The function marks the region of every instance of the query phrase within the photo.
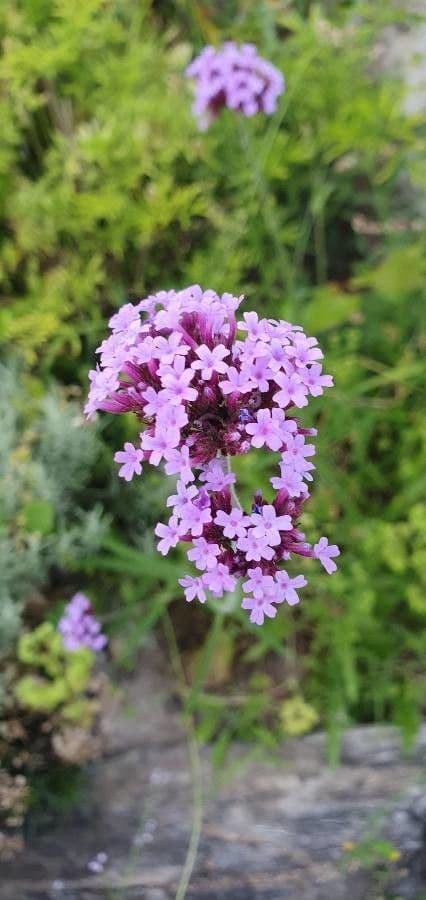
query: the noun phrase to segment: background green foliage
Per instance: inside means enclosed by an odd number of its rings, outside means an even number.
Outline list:
[[[90,584],[104,612],[122,662],[132,663],[134,651],[174,598],[182,560],[153,556],[152,527],[162,513],[166,483],[155,475],[134,486],[117,482],[111,461],[112,450],[135,433],[135,423],[125,418],[83,428],[80,412],[89,368],[110,312],[127,298],[191,283],[247,295],[247,308],[300,323],[320,339],[337,388],[311,406],[319,429],[316,489],[303,524],[313,537],[324,532],[343,547],[339,574],[332,579],[305,567],[310,583],[302,605],[255,631],[232,606],[222,612],[228,644],[205,635],[209,612],[188,611],[180,599],[172,608],[181,645],[189,656],[202,647],[227,659],[223,705],[201,692],[198,701],[207,737],[222,726],[231,688],[251,694],[245,714],[233,715],[226,734],[264,740],[290,722],[293,697],[328,727],[333,747],[348,721],[394,720],[412,737],[424,706],[426,645],[424,467],[426,430],[420,402],[425,370],[421,359],[426,261],[422,214],[425,206],[424,119],[404,112],[404,92],[394,73],[379,73],[377,52],[385,26],[408,18],[402,9],[360,2],[325,3],[234,0],[230,3],[132,0],[13,0],[0,9],[1,58],[0,243],[0,341],[13,359],[2,373],[0,564],[3,641],[16,637],[20,611],[36,585],[54,600],[56,585]],[[244,120],[225,112],[206,134],[198,133],[190,112],[191,92],[183,76],[184,66],[204,44],[230,38],[253,41],[286,75],[287,90],[274,117]],[[260,453],[237,464],[243,496],[267,484],[272,462]],[[260,664],[269,672],[267,685],[250,684],[247,672]],[[208,672],[202,655],[195,677],[201,687]],[[262,733],[258,721],[266,704],[268,718]]]
[[[47,714],[58,713],[59,717],[66,722],[77,722],[86,723],[91,719],[90,701],[85,698],[84,693],[87,689],[95,660],[94,652],[84,647],[72,652],[66,651],[63,646],[62,639],[52,623],[44,622],[31,632],[22,635],[18,641],[17,658],[27,671],[16,683],[14,693],[19,704],[26,709],[34,712]]]
[[[86,429],[79,404],[68,400],[57,390],[50,389],[42,397],[35,397],[19,383],[17,367],[0,367],[0,413],[2,425],[0,432],[0,645],[7,646],[18,634],[21,611],[36,589],[42,588],[49,578],[53,586],[56,571],[80,565],[85,555],[98,549],[107,531],[107,519],[90,483],[99,464],[101,445],[95,429]]]

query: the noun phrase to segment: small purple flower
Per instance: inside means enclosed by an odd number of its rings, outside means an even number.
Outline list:
[[[337,567],[332,558],[340,555],[340,550],[337,545],[329,545],[327,537],[322,536],[319,541],[319,542],[315,544],[313,549],[314,555],[321,563],[329,575],[336,571]]]
[[[270,383],[274,376],[272,370],[269,368],[268,361],[264,356],[259,356],[250,364],[247,370],[247,374],[250,380],[257,388],[261,393],[265,393],[269,391]]]
[[[88,417],[91,417],[105,399],[118,388],[119,382],[117,374],[113,369],[105,368],[102,371],[99,367],[89,372],[89,379],[91,383],[89,398],[85,408],[85,412]]]
[[[184,356],[176,356],[173,366],[162,366],[159,371],[162,384],[165,390],[165,394],[168,400],[173,404],[179,404],[183,401],[194,401],[197,397],[197,391],[193,388],[189,386],[194,377],[194,373],[191,369],[185,368],[186,364]]]
[[[211,350],[204,344],[196,349],[197,359],[192,364],[192,369],[197,370],[201,370],[201,378],[206,381],[210,380],[214,372],[223,374],[227,372],[228,365],[223,361],[225,357],[229,356],[229,350],[221,344],[218,345]]]
[[[206,587],[217,597],[221,597],[224,592],[232,592],[235,590],[236,582],[236,578],[230,574],[229,567],[222,563],[218,563],[215,568],[206,572],[203,577],[203,581]]]
[[[274,400],[281,408],[285,408],[291,403],[300,408],[306,406],[308,402],[306,397],[307,393],[307,387],[303,384],[299,375],[295,374],[289,375],[278,372],[275,377],[276,383],[280,386],[281,390],[274,395]]]
[[[217,564],[217,558],[221,553],[220,548],[217,544],[208,542],[205,538],[201,537],[193,541],[193,548],[188,551],[187,556],[189,560],[195,564],[196,568],[202,571],[213,569]]]
[[[293,345],[288,348],[287,353],[290,358],[292,358],[296,367],[305,367],[307,364],[314,363],[319,359],[323,359],[323,353],[317,345],[317,339],[307,337],[303,334],[295,335]]]
[[[74,651],[84,647],[99,653],[107,644],[107,637],[102,633],[100,624],[93,615],[89,599],[83,593],[77,592],[65,607],[64,612],[58,623],[58,630],[61,634],[65,650]]]
[[[143,342],[135,345],[132,350],[132,357],[134,362],[141,365],[148,362],[154,357],[156,347],[154,338],[148,335],[144,338]]]
[[[185,508],[198,494],[198,488],[194,485],[189,485],[179,480],[176,486],[177,493],[168,497],[166,504],[169,507],[174,507],[174,514],[180,516]]]
[[[242,584],[244,592],[251,593],[257,598],[267,595],[271,598],[275,592],[274,580],[271,575],[265,575],[260,566],[248,570],[249,579]]]
[[[251,436],[251,445],[259,449],[265,445],[271,450],[278,451],[282,445],[282,439],[279,428],[279,423],[272,418],[272,414],[270,409],[261,409],[257,412],[256,421],[246,425],[246,430]]]
[[[116,333],[118,332],[122,332],[126,333],[133,322],[138,322],[139,318],[139,314],[137,308],[131,303],[126,303],[110,319],[108,324],[111,330]]]
[[[269,544],[268,539],[264,535],[260,536],[256,536],[252,527],[247,533],[247,535],[239,538],[237,544],[238,549],[244,552],[247,562],[264,560],[272,560],[274,556],[274,552],[273,547]]]
[[[116,452],[114,456],[114,461],[122,465],[117,474],[128,482],[131,481],[135,474],[141,475],[142,471],[141,461],[143,458],[143,451],[134,447],[133,443],[127,442],[124,445],[124,450]]]
[[[197,497],[194,502],[201,509],[206,509],[206,508],[210,509],[210,497],[205,485],[201,486]]]
[[[300,473],[291,467],[280,464],[280,476],[275,476],[270,479],[271,483],[275,490],[279,491],[284,489],[290,497],[294,498],[299,497],[307,493],[307,488]]]
[[[248,376],[231,365],[227,371],[227,380],[220,382],[220,387],[223,394],[226,395],[234,393],[240,394],[246,394],[251,390],[253,386]]]
[[[242,608],[251,611],[250,620],[253,624],[262,625],[264,622],[265,617],[271,618],[275,618],[277,612],[276,608],[272,605],[271,598],[267,595],[260,595],[252,598],[244,597],[242,603]]]
[[[283,343],[283,341],[276,338],[273,338],[270,342],[268,349],[269,351],[268,365],[272,372],[277,372],[285,368],[288,363],[288,350],[289,342]]]
[[[168,451],[177,447],[180,440],[180,435],[178,429],[165,429],[157,431],[153,434],[145,432],[141,435],[141,445],[144,451],[150,451],[149,461],[153,465],[159,465],[162,459],[167,457]]]
[[[205,482],[205,486],[206,490],[214,492],[222,491],[228,486],[235,483],[236,477],[234,473],[225,471],[223,464],[218,460],[213,460],[200,472],[200,481]]]
[[[187,413],[182,405],[173,405],[167,404],[157,412],[157,427],[167,430],[181,430],[189,421]]]
[[[282,464],[291,468],[295,471],[304,474],[315,468],[313,464],[307,461],[306,458],[315,454],[315,448],[313,444],[306,444],[304,435],[298,434],[296,435],[288,435],[286,448],[282,455]]]
[[[298,369],[303,382],[308,389],[311,395],[315,397],[322,395],[324,387],[333,387],[333,379],[331,375],[322,375],[322,366],[319,364],[314,364],[304,369]]]
[[[307,582],[303,575],[299,575],[291,579],[285,570],[280,570],[275,574],[275,579],[279,587],[282,592],[282,596],[277,596],[275,602],[279,603],[286,601],[291,606],[299,603],[300,599],[295,588],[301,588],[306,586]]]
[[[247,332],[247,339],[250,341],[256,341],[265,339],[267,340],[270,335],[268,324],[264,319],[259,320],[258,314],[252,310],[248,312],[244,312],[243,316],[243,320],[238,323],[240,330]]]
[[[185,444],[180,450],[176,449],[169,450],[166,455],[165,471],[167,475],[171,475],[180,474],[180,481],[185,484],[194,480],[194,475],[191,468],[189,449]]]
[[[271,547],[280,544],[281,540],[280,531],[290,531],[293,527],[290,515],[277,516],[275,508],[271,505],[265,505],[261,507],[261,514],[253,512],[250,516],[245,517],[245,524],[254,526],[253,533],[256,538],[265,539]]]
[[[180,512],[182,523],[183,533],[190,532],[193,537],[201,537],[205,525],[211,522],[211,512],[209,507],[201,508],[194,503],[188,502],[182,508]]]
[[[162,336],[157,336],[154,340],[154,348],[152,353],[152,357],[160,360],[163,365],[173,365],[174,360],[177,355],[185,355],[189,352],[189,348],[182,342],[182,335],[178,333],[174,332],[166,338]]]
[[[157,548],[163,556],[167,554],[171,548],[177,545],[182,535],[182,530],[176,516],[172,516],[169,520],[168,524],[158,523],[155,529],[155,535],[161,538],[157,546]]]
[[[246,536],[246,529],[243,523],[245,517],[243,511],[237,507],[232,508],[230,514],[220,509],[213,521],[223,529],[223,533],[225,537],[232,539]]]
[[[146,401],[144,408],[145,415],[150,417],[158,415],[162,410],[168,406],[169,402],[165,391],[161,390],[157,392],[153,387],[149,387],[141,394]]]
[[[186,599],[189,603],[196,597],[201,603],[205,603],[206,599],[206,592],[203,581],[203,576],[195,577],[189,576],[185,576],[179,580],[179,584],[183,587]]]

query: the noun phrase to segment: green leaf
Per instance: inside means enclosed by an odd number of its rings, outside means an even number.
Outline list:
[[[316,291],[312,300],[306,309],[303,317],[303,321],[307,331],[314,334],[328,329],[336,327],[349,320],[359,308],[360,299],[358,294],[350,294],[341,292],[333,283],[320,288]]]
[[[380,294],[385,300],[397,300],[402,296],[422,290],[426,275],[426,267],[424,255],[424,248],[419,240],[416,244],[398,247],[387,253],[382,262],[374,269],[354,279],[354,283],[363,286],[370,286]]]
[[[53,531],[55,516],[54,507],[49,501],[43,500],[32,500],[22,510],[23,517],[26,530],[30,532],[35,532],[46,535]]]

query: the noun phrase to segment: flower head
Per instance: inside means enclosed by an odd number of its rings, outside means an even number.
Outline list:
[[[61,634],[65,650],[73,651],[85,647],[95,652],[101,651],[107,645],[107,638],[101,631],[101,626],[93,614],[89,600],[83,593],[77,592],[66,606],[63,614],[58,624],[58,630]]]
[[[251,43],[238,46],[232,42],[226,42],[218,50],[208,45],[186,70],[186,75],[195,81],[195,100],[193,109],[201,130],[206,129],[211,121],[217,116],[221,108],[225,106],[246,116],[252,116],[259,112],[270,114],[275,111],[277,99],[284,89],[284,80],[282,74],[270,63],[259,56],[255,47]]]
[[[243,299],[192,286],[180,291],[160,292],[135,305],[127,304],[110,319],[111,334],[99,347],[100,364],[90,375],[91,386],[86,410],[89,417],[98,409],[114,413],[133,412],[139,422],[140,446],[128,443],[114,455],[122,476],[128,480],[142,472],[142,462],[164,467],[166,474],[178,476],[177,486],[166,502],[172,513],[168,523],[159,522],[155,529],[159,552],[164,555],[181,542],[187,545],[187,558],[201,574],[180,579],[187,601],[221,597],[242,579],[245,594],[242,606],[256,625],[275,615],[278,604],[294,605],[299,599],[297,590],[305,585],[304,575],[290,576],[282,566],[295,556],[317,558],[329,574],[337,568],[334,559],[340,551],[323,538],[312,548],[298,526],[304,502],[310,497],[306,482],[312,481],[315,430],[301,427],[297,410],[332,384],[331,376],[322,374],[322,353],[315,338],[306,337],[301,328],[284,321],[261,318],[254,312],[246,312],[238,322],[235,315]],[[230,460],[254,450],[279,453],[279,473],[269,480],[276,492],[269,503],[258,490],[246,509],[240,506],[235,493],[236,475],[230,471]]]

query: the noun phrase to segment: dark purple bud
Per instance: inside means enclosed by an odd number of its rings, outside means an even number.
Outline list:
[[[123,395],[116,394],[110,398],[106,399],[99,403],[99,409],[100,409],[106,412],[117,413],[122,413],[131,411],[133,407],[133,403],[127,394]]]
[[[122,365],[122,373],[130,378],[137,385],[141,380],[141,369],[132,362],[128,361]],[[123,383],[126,384],[126,382]]]
[[[281,488],[278,492],[273,503],[277,513],[281,515],[285,513],[290,514],[288,507],[289,493],[285,488]]]

